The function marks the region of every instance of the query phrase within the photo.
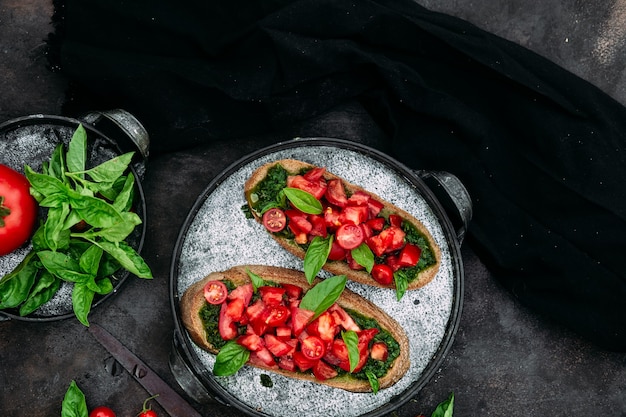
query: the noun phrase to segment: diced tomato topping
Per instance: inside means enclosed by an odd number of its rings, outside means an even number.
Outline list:
[[[361,331],[361,330],[352,317],[340,306],[335,302],[328,310],[333,316],[335,323],[340,326],[345,330]]]
[[[233,299],[235,300],[223,303],[226,305],[226,309],[225,313],[228,317],[234,321],[238,322],[242,320],[244,315],[245,307],[243,300],[240,298]]]
[[[384,207],[383,203],[380,202],[372,198],[368,201],[369,214],[369,218],[371,219],[376,218],[383,208]]]
[[[331,207],[327,207],[324,211],[324,218],[327,229],[334,230],[341,226],[340,215],[340,211]]]
[[[287,291],[282,287],[266,286],[262,286],[257,289],[264,303],[269,306],[276,306],[282,303],[283,294]]]
[[[220,311],[218,322],[218,329],[221,337],[225,340],[232,340],[238,335],[236,323],[226,314],[227,307],[225,302],[221,304]]]
[[[283,356],[279,358],[278,362],[278,366],[283,369],[289,371],[293,372],[296,371],[296,364],[293,358],[285,357],[287,356]]]
[[[398,261],[398,257],[393,255],[388,255],[385,259],[385,264],[386,264],[391,267],[391,268],[394,272],[400,269],[402,267],[401,266]]]
[[[312,238],[314,236],[318,236],[326,238],[328,234],[324,217],[320,215],[308,215],[308,219],[312,226],[312,228],[309,234]]]
[[[336,240],[333,240],[328,258],[328,259],[333,261],[337,261],[345,259],[346,255],[346,250],[342,248]]]
[[[373,359],[381,361],[386,361],[388,357],[388,347],[386,343],[382,342],[376,342],[372,344],[370,355]]]
[[[249,305],[253,295],[253,288],[252,284],[246,284],[237,287],[229,293],[228,298],[229,300],[233,300],[237,298],[241,298],[245,306]]]
[[[326,363],[322,360],[317,360],[313,366],[313,373],[315,377],[319,380],[324,380],[336,377],[338,373],[334,368]]]
[[[308,333],[312,335],[319,336],[324,342],[328,343],[332,341],[338,333],[340,329],[335,322],[332,314],[327,310],[309,324],[306,328]]]
[[[373,236],[374,232],[367,222],[363,223],[362,222],[359,226],[362,228],[364,240],[366,240],[370,237]]]
[[[285,294],[286,294],[289,301],[297,300],[301,298],[303,292],[302,288],[296,285],[285,283],[287,284],[282,284],[282,286],[285,290]]]
[[[335,236],[338,243],[341,247],[347,250],[351,250],[359,246],[364,240],[363,231],[359,226],[352,224],[343,224],[337,231]]]
[[[319,361],[308,359],[301,351],[297,350],[298,351],[295,351],[293,355],[293,359],[298,369],[302,372],[304,372],[312,368],[314,364]]]
[[[371,237],[366,241],[369,247],[376,256],[383,256],[385,253],[394,251],[400,249],[404,244],[405,233],[399,227],[391,226],[382,231],[377,235]]]
[[[324,196],[327,186],[326,182],[322,177],[318,180],[309,180],[303,176],[299,175],[294,176],[287,176],[287,186],[293,188],[297,188],[310,193],[317,199],[320,200]]]
[[[303,176],[306,179],[310,181],[318,181],[323,178],[323,176],[326,171],[327,170],[323,167],[316,167],[306,172]]]
[[[256,334],[260,335],[264,334],[268,326],[267,323],[267,319],[269,315],[269,310],[261,298],[254,303],[246,308],[246,314],[249,318],[249,322],[253,329]]]
[[[384,227],[386,222],[384,218],[382,217],[377,217],[373,218],[370,218],[366,223],[372,230],[378,232],[382,231]]]
[[[284,325],[290,317],[290,310],[286,306],[282,305],[277,305],[279,306],[270,307],[269,312],[265,321],[266,324],[270,327],[275,327]]]
[[[372,278],[380,284],[383,285],[389,285],[393,282],[393,278],[394,271],[389,265],[385,264],[375,264],[371,272]]]
[[[291,314],[292,332],[294,336],[298,337],[306,327],[308,323],[313,317],[315,314],[313,311],[299,308],[300,307],[291,307]]]
[[[251,351],[257,351],[263,348],[265,344],[264,340],[257,334],[250,333],[237,337],[237,343]]]
[[[264,337],[265,345],[270,352],[275,356],[280,357],[286,355],[293,350],[292,346],[279,339],[279,338],[271,334],[266,334]]]
[[[308,234],[312,230],[313,226],[309,221],[306,214],[294,209],[284,211],[289,220],[289,227],[291,231],[295,234],[303,233]]]
[[[280,326],[276,327],[275,331],[276,337],[284,341],[287,340],[291,339],[291,335],[292,335],[290,326],[284,325],[285,326]]]
[[[358,336],[359,361],[353,372],[359,372],[363,367],[367,361],[369,357],[369,344],[373,338],[378,332],[378,329],[373,328],[371,329],[367,329],[357,332]]]
[[[398,216],[400,215],[391,214],[393,215],[389,215],[388,219],[391,226],[398,227],[396,228],[401,228],[402,222],[402,217]]]
[[[249,362],[253,364],[261,365],[272,368],[276,368],[277,364],[274,358],[271,353],[266,347],[262,347],[262,348],[256,351],[251,352]]]
[[[333,179],[328,181],[325,196],[326,199],[329,203],[342,208],[348,204],[348,201],[342,181],[337,179]]]
[[[418,262],[421,254],[421,249],[417,246],[413,244],[407,243],[402,249],[400,253],[398,258],[398,262],[401,267],[411,267],[416,266]]]
[[[352,194],[348,200],[348,205],[355,206],[366,206],[366,208],[371,197],[368,193],[359,190]]]
[[[316,336],[310,335],[301,341],[301,351],[306,358],[313,360],[318,360],[322,358],[326,352],[326,344],[321,338]]]
[[[358,225],[368,220],[368,210],[367,206],[346,206],[342,213],[341,219],[343,219],[343,223],[350,223],[356,225]]]

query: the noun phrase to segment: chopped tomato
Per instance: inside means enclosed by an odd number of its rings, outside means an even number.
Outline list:
[[[291,358],[285,356],[281,356],[278,361],[278,366],[281,368],[292,372],[296,371],[296,366],[295,361]]]
[[[238,298],[242,299],[243,302],[246,307],[249,305],[253,295],[253,288],[252,284],[246,284],[237,287],[229,293],[228,298],[229,300],[233,300]]]
[[[271,208],[263,214],[262,218],[262,222],[268,231],[275,233],[283,230],[287,224],[287,220],[284,212],[279,208]]]
[[[301,350],[305,357],[312,360],[318,360],[322,358],[326,352],[326,345],[324,341],[320,338],[312,335],[307,337],[301,341]]]
[[[303,176],[299,175],[294,176],[287,176],[287,186],[293,188],[297,188],[304,191],[308,192],[313,195],[316,199],[320,200],[324,196],[327,186],[326,181],[322,178],[318,180],[309,180]]]
[[[268,326],[273,327],[281,326],[285,324],[290,316],[290,311],[286,306],[282,305],[278,305],[270,308],[268,315],[265,322]]]
[[[396,227],[401,228],[402,223],[402,219],[399,215],[395,215],[393,214],[388,217],[390,225]]]
[[[334,368],[323,361],[321,360],[315,362],[313,366],[313,373],[315,377],[319,380],[324,380],[336,377],[338,373]]]
[[[388,357],[388,347],[386,343],[382,342],[376,342],[372,344],[370,355],[373,359],[381,361],[386,361]]]
[[[346,250],[341,247],[338,242],[334,239],[332,243],[330,252],[328,256],[328,260],[336,261],[345,259],[346,255]]]
[[[294,352],[293,357],[294,362],[298,369],[302,372],[304,372],[312,368],[314,364],[319,361],[309,359],[300,351],[298,350]]]
[[[221,337],[225,340],[232,340],[238,335],[236,323],[226,314],[227,307],[225,302],[221,305],[220,312],[218,322],[218,329]]]
[[[283,295],[287,291],[282,287],[264,286],[258,287],[258,291],[264,303],[269,306],[276,306],[281,304]]]
[[[225,303],[226,309],[225,314],[234,321],[238,322],[243,319],[243,314],[245,310],[245,306],[243,301],[240,297],[233,300]]]
[[[228,291],[225,284],[221,281],[217,280],[213,280],[206,283],[204,287],[204,296],[207,302],[211,304],[219,304],[223,303],[226,299],[228,295]]]
[[[265,345],[270,352],[275,356],[280,357],[286,355],[293,350],[293,347],[286,343],[275,336],[267,333],[264,337]]]
[[[378,232],[382,231],[384,227],[386,222],[384,218],[382,217],[376,217],[368,220],[366,223],[372,230]]]
[[[277,326],[275,330],[276,337],[284,341],[287,340],[291,339],[292,334],[291,331],[291,327],[286,325],[282,326]]]
[[[385,262],[388,266],[392,267],[391,268],[394,272],[400,269],[402,267],[401,266],[398,261],[398,257],[393,255],[389,255],[385,258]]]
[[[324,217],[320,215],[308,215],[308,219],[312,226],[312,228],[309,234],[312,238],[314,236],[318,236],[326,238],[328,234]]]
[[[411,267],[416,266],[418,262],[421,254],[421,249],[417,246],[413,244],[407,243],[402,249],[399,255],[398,260],[399,265],[403,267]]]
[[[331,207],[327,207],[324,211],[324,218],[326,226],[329,230],[334,230],[340,226],[341,226],[340,216],[341,214],[339,210]]]
[[[332,341],[338,333],[340,329],[335,322],[332,314],[327,310],[314,320],[307,326],[307,332],[312,335],[319,336],[324,342],[328,343]]]
[[[262,347],[262,348],[256,351],[251,352],[249,362],[253,364],[262,365],[268,367],[273,368],[277,366],[277,364],[274,358],[271,353],[266,347]]]
[[[390,285],[393,281],[393,275],[394,271],[389,265],[383,264],[375,264],[371,271],[371,275],[373,279],[382,285]]]
[[[327,171],[324,167],[316,167],[306,172],[303,176],[306,179],[310,181],[318,181],[323,178],[323,174]]]
[[[357,206],[363,206],[367,207],[369,201],[371,197],[369,194],[363,191],[356,191],[356,192],[352,194],[348,200],[348,205]]]
[[[343,224],[337,231],[335,236],[338,243],[342,248],[347,250],[351,250],[359,246],[363,242],[364,238],[362,229],[358,226],[353,224]]]
[[[303,233],[307,234],[311,231],[313,227],[311,223],[307,218],[307,215],[298,210],[294,209],[290,209],[285,211],[286,216],[289,220],[289,226],[292,231],[296,234]]]
[[[302,288],[296,285],[290,284],[282,284],[282,286],[285,290],[285,292],[289,301],[297,300],[301,298],[303,292]]]
[[[348,201],[343,184],[340,180],[336,179],[328,180],[325,196],[326,199],[329,203],[342,208],[347,205]]]
[[[405,233],[399,227],[391,226],[379,232],[381,233],[370,237],[366,242],[374,254],[379,257],[384,255],[385,253],[400,249],[404,244]]]
[[[342,218],[345,220],[341,223],[351,223],[355,225],[358,225],[368,220],[368,210],[367,206],[346,206],[342,213]]]
[[[266,345],[263,338],[256,334],[245,334],[237,338],[237,343],[251,351],[257,351],[261,349]]]
[[[300,307],[291,307],[291,315],[292,331],[294,336],[298,337],[306,327],[308,323],[313,317],[315,314],[313,311],[299,308]]]
[[[359,226],[362,228],[364,239],[365,240],[372,236],[373,236],[374,232],[372,228],[370,227],[368,223],[364,222],[366,223],[361,223]]]
[[[328,310],[333,316],[335,323],[340,326],[345,330],[361,331],[361,330],[352,317],[340,306],[335,302]]]
[[[380,202],[372,198],[368,201],[369,217],[371,219],[376,218],[380,212],[381,212],[384,207],[383,203]]]

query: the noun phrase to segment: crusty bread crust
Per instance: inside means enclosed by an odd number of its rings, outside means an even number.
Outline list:
[[[348,192],[364,191],[371,195],[371,197],[383,204],[383,210],[400,215],[404,219],[412,223],[428,240],[436,260],[435,264],[421,271],[416,278],[409,285],[407,289],[412,290],[420,288],[432,281],[437,274],[441,260],[441,251],[429,231],[422,222],[406,211],[384,200],[377,195],[343,179],[326,171],[324,175],[325,180],[340,179]],[[251,208],[250,195],[258,183],[266,177],[269,169],[277,164],[281,165],[290,173],[298,173],[304,168],[311,168],[315,166],[302,161],[291,159],[284,159],[265,164],[254,171],[244,185],[244,191],[246,199]],[[395,288],[393,283],[386,286],[376,282],[366,270],[352,270],[345,261],[328,261],[323,268],[336,275],[346,275],[348,279],[364,284],[384,288]],[[285,239],[270,233],[270,234],[282,247],[303,260],[306,252],[298,245],[294,241]],[[251,210],[256,220],[261,223],[261,219],[255,211]]]
[[[203,289],[207,282],[213,280],[231,280],[237,287],[251,282],[246,271],[249,270],[267,280],[279,283],[288,283],[298,285],[306,291],[311,288],[302,272],[291,269],[261,265],[247,265],[237,266],[225,271],[212,273],[203,279],[191,285],[182,296],[180,303],[181,317],[184,325],[193,341],[204,350],[217,354],[218,350],[207,341],[205,330],[200,318],[199,313],[205,302]],[[345,289],[338,301],[339,306],[357,311],[367,317],[375,318],[382,328],[389,332],[400,345],[400,355],[396,359],[385,376],[379,379],[380,389],[391,386],[401,379],[410,367],[409,352],[409,342],[406,334],[401,326],[389,315],[372,303],[352,291]],[[353,392],[371,392],[371,387],[368,381],[353,378],[348,375],[323,381],[317,380],[314,376],[307,373],[290,372],[277,367],[273,368],[264,367],[260,365],[254,365],[289,377],[323,384]],[[313,285],[320,281],[316,280]]]

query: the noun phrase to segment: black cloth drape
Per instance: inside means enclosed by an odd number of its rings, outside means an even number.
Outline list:
[[[626,270],[621,262],[626,244],[626,109],[595,87],[528,50],[479,29],[465,21],[428,10],[409,0],[295,0],[207,2],[203,0],[158,1],[90,0],[65,0],[56,4],[57,31],[49,39],[51,67],[65,74],[72,83],[64,112],[74,114],[89,110],[121,107],[136,115],[150,131],[153,152],[168,152],[206,142],[283,131],[350,101],[358,103],[386,136],[380,148],[411,167],[452,172],[464,182],[473,198],[474,214],[468,240],[493,273],[516,298],[534,310],[564,324],[609,350],[626,350],[626,310],[620,305],[626,294]]]

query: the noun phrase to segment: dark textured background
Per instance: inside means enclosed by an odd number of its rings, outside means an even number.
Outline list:
[[[456,339],[440,370],[416,397],[396,412],[400,416],[430,415],[437,403],[455,391],[455,416],[590,415],[626,416],[626,355],[606,352],[518,305],[501,289],[468,247],[463,250],[466,271],[464,309]],[[171,254],[180,226],[196,198],[213,176],[236,158],[259,147],[259,142],[244,142],[208,146],[151,160],[144,185],[148,204],[148,232],[143,253],[156,275],[152,282],[130,278],[119,293],[89,317],[109,329],[165,379],[176,386],[167,366],[173,325],[168,298],[168,283]],[[14,321],[0,322],[0,407],[4,416],[59,416],[63,395],[71,379],[75,379],[86,394],[89,408],[103,403],[115,409],[119,416],[135,416],[148,395],[126,372],[113,376],[103,368],[108,355],[76,320],[51,323],[30,324]],[[592,83],[622,103],[626,103],[625,65],[626,1],[566,2],[561,0],[505,1],[440,0],[419,2],[426,7],[464,18],[476,25],[533,50]],[[65,82],[46,68],[45,39],[51,28],[52,4],[43,0],[0,0],[0,123],[18,116],[39,113],[60,114]],[[298,127],[292,134],[302,136],[339,133],[354,138],[366,126],[356,123],[346,126],[346,120],[354,120],[360,108],[347,106],[321,119]],[[206,415],[237,415],[233,410],[205,407]],[[210,157],[220,153],[221,159]]]

